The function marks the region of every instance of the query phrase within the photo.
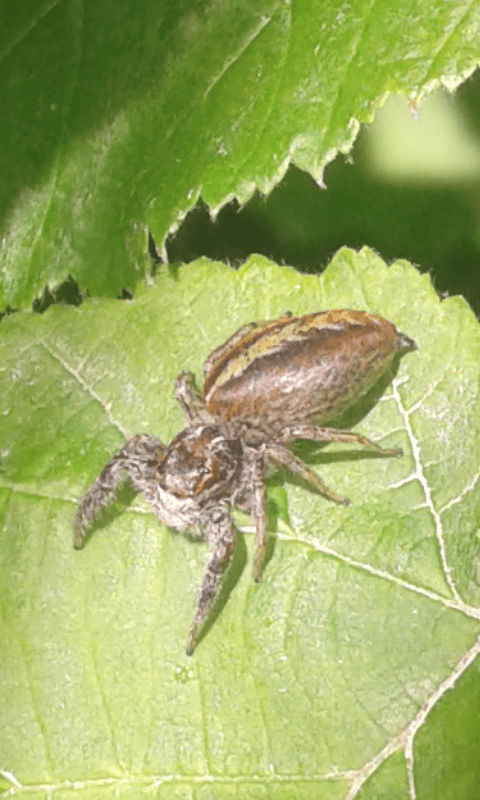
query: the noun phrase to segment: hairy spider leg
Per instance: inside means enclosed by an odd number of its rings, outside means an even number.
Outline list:
[[[254,459],[252,479],[253,483],[253,500],[251,509],[251,513],[255,526],[255,551],[253,568],[252,572],[254,581],[259,582],[261,579],[261,575],[264,557],[268,539],[267,524],[267,516],[268,500],[265,482],[265,460],[264,455],[259,453]]]
[[[210,510],[206,523],[206,537],[212,548],[208,558],[205,573],[197,597],[196,612],[187,642],[186,655],[191,656],[194,651],[199,632],[208,616],[217,594],[221,577],[229,564],[235,543],[235,530],[228,506],[222,504]]]
[[[81,549],[84,544],[86,530],[101,509],[109,504],[114,498],[117,489],[127,475],[134,488],[143,494],[150,503],[154,500],[156,486],[155,477],[155,466],[166,448],[162,442],[145,434],[138,434],[128,440],[122,448],[106,465],[96,480],[83,498],[79,505],[75,524],[74,549]]]
[[[317,442],[329,442],[356,443],[361,445],[376,453],[390,457],[398,457],[403,456],[403,451],[400,447],[391,449],[383,448],[368,438],[360,434],[351,431],[325,427],[318,427],[314,425],[297,425],[285,429],[283,437],[284,441],[290,441],[294,439],[302,439]]]
[[[284,441],[288,442],[297,439],[320,442],[357,443],[376,453],[389,457],[398,457],[403,455],[403,450],[399,448],[389,449],[383,448],[363,435],[350,431],[332,428],[322,428],[312,425],[298,425],[285,428],[283,435]],[[315,472],[311,470],[287,448],[281,445],[271,444],[266,447],[267,456],[286,467],[293,473],[298,475],[309,483],[323,495],[332,501],[346,506],[350,504],[350,500],[339,495],[328,489]]]
[[[205,417],[205,413],[203,408],[202,399],[195,385],[195,379],[193,373],[186,371],[182,371],[178,376],[175,382],[174,393],[175,400],[179,403],[188,420],[194,422]]]
[[[265,451],[266,455],[274,461],[288,468],[292,473],[297,475],[307,482],[321,494],[332,501],[345,506],[350,505],[350,500],[329,490],[327,486],[321,481],[317,474],[307,467],[305,463],[284,446],[273,444],[266,446]]]

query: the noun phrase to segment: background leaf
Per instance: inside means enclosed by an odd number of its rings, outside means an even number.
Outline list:
[[[371,125],[363,126],[350,156],[337,158],[325,168],[324,179],[327,190],[321,188],[309,174],[291,165],[284,178],[266,198],[257,193],[241,208],[236,200],[228,203],[213,222],[206,205],[200,202],[190,211],[177,232],[168,237],[166,247],[170,261],[190,262],[201,256],[240,265],[253,252],[265,255],[278,263],[286,263],[303,272],[319,274],[341,246],[348,245],[356,250],[368,244],[388,262],[400,257],[405,258],[430,275],[437,291],[445,295],[462,294],[479,317],[480,311],[480,234],[479,221],[480,172],[480,72],[476,71],[453,95],[439,89],[427,97],[414,114],[410,98],[392,95],[377,113]]]
[[[321,278],[300,275],[255,256],[237,272],[204,260],[174,273],[162,271],[153,287],[139,291],[133,302],[94,299],[77,308],[53,306],[43,316],[22,312],[3,319],[0,385],[1,408],[0,675],[0,755],[4,786],[17,786],[17,796],[94,797],[283,798],[408,797],[410,783],[422,797],[474,797],[478,783],[479,590],[479,332],[477,320],[459,297],[440,302],[428,280],[404,261],[388,267],[372,251],[342,250]],[[390,318],[419,344],[419,351],[406,355],[378,403],[355,426],[387,446],[404,446],[404,459],[379,459],[337,444],[304,455],[331,488],[352,498],[350,508],[339,508],[284,477],[289,525],[281,520],[261,585],[251,582],[252,542],[246,517],[222,596],[194,656],[187,660],[184,649],[207,547],[162,528],[143,501],[124,494],[96,526],[83,552],[72,550],[75,503],[125,437],[143,429],[168,441],[184,424],[172,398],[173,380],[180,369],[193,369],[199,377],[203,358],[240,325],[253,319],[331,307],[365,308]],[[451,747],[465,759],[462,771],[456,769]]]
[[[46,284],[54,288],[70,275],[93,294],[114,296],[137,285],[148,271],[146,225],[159,246],[201,194],[214,215],[234,195],[243,204],[256,188],[267,194],[281,178],[291,160],[320,180],[326,163],[339,151],[348,152],[361,122],[367,122],[388,92],[412,92],[418,98],[439,79],[452,88],[478,64],[479,4],[438,1],[429,4],[416,0],[406,8],[391,1],[372,4],[363,1],[326,3],[321,0],[297,6],[266,0],[253,5],[202,0],[173,4],[149,0],[81,5],[72,2],[52,6],[38,0],[20,10],[14,6],[4,9],[0,45],[3,56],[0,79],[0,104],[2,108],[0,214],[2,233],[0,307],[29,305]]]

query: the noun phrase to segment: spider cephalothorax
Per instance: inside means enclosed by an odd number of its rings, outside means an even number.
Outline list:
[[[145,434],[137,434],[112,458],[78,506],[74,547],[83,548],[86,529],[99,510],[113,498],[117,487],[127,474],[134,488],[143,493],[162,523],[177,530],[195,529],[203,534],[212,547],[198,595],[196,612],[187,644],[187,654],[192,655],[200,631],[217,593],[219,581],[231,557],[236,536],[230,510],[234,505],[251,513],[256,530],[253,578],[260,579],[267,538],[267,504],[265,476],[269,463],[281,464],[307,481],[315,490],[337,503],[348,505],[350,501],[330,491],[312,471],[287,446],[295,439],[328,442],[358,443],[384,456],[402,456],[402,449],[385,449],[357,433],[325,426],[374,385],[399,352],[416,347],[413,341],[382,317],[349,309],[311,313],[300,317],[284,316],[274,320],[247,324],[209,355],[205,363],[202,398],[195,391],[192,374],[180,373],[174,392],[190,424],[167,445]]]

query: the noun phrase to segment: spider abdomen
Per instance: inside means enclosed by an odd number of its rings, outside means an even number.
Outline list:
[[[314,313],[295,318],[286,316],[273,321],[246,326],[209,357],[204,384],[204,402],[206,410],[213,416],[231,425],[237,420],[240,425],[262,430],[269,435],[278,435],[285,427],[306,424],[324,425],[337,417],[376,383],[400,350],[413,346],[412,340],[400,332],[392,323],[377,315],[351,310],[334,310]]]

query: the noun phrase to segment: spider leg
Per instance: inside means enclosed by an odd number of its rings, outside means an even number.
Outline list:
[[[255,526],[255,552],[253,570],[253,579],[258,583],[261,579],[262,567],[268,538],[267,527],[267,514],[268,500],[264,477],[264,455],[258,454],[253,462],[253,496],[251,509],[251,513]]]
[[[280,464],[287,467],[290,471],[305,480],[321,494],[336,503],[347,506],[350,505],[350,500],[331,491],[320,479],[317,474],[307,467],[305,463],[284,446],[272,444],[266,447],[265,452],[268,457]]]
[[[197,597],[196,612],[187,642],[186,653],[189,657],[193,654],[199,632],[207,618],[216,596],[221,578],[229,563],[235,545],[235,531],[229,509],[225,506],[218,506],[210,510],[206,523],[206,538],[213,545],[208,559],[204,576]]]
[[[351,431],[324,427],[319,427],[312,425],[299,425],[288,428],[284,431],[284,441],[290,441],[293,439],[303,439],[318,442],[331,442],[356,443],[365,447],[374,452],[387,456],[398,457],[403,455],[403,450],[400,448],[387,449],[381,447],[373,441],[362,435]]]
[[[203,408],[201,397],[195,385],[194,376],[191,372],[185,371],[178,375],[175,383],[174,392],[174,397],[180,405],[188,420],[191,422],[195,421],[201,417],[201,412]]]
[[[78,508],[75,525],[74,548],[81,549],[84,544],[86,530],[101,509],[109,504],[114,498],[117,489],[127,474],[132,484],[136,490],[142,492],[150,502],[154,495],[155,479],[155,465],[165,450],[165,446],[161,441],[144,434],[138,434],[130,439],[119,452],[107,464],[81,501]]]

